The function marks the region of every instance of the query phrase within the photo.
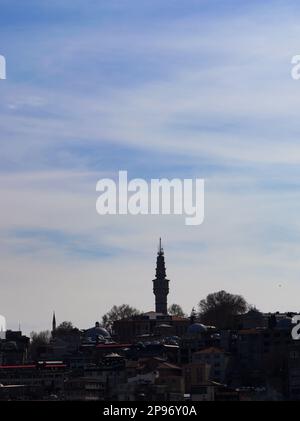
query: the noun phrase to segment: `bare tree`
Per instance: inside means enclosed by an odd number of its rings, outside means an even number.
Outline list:
[[[30,336],[31,338],[30,346],[29,351],[30,354],[32,359],[34,359],[38,358],[41,352],[46,348],[50,341],[51,335],[50,331],[46,330],[47,331],[42,331],[38,333],[36,332],[31,332]]]
[[[102,320],[102,325],[107,329],[111,330],[112,326],[115,321],[130,317],[136,315],[140,314],[140,311],[126,304],[123,304],[119,306],[114,305],[110,311],[103,315]]]
[[[242,314],[248,311],[249,306],[244,298],[240,295],[234,295],[223,290],[221,291],[209,294],[207,297],[199,302],[199,314],[201,321],[205,324],[210,324],[222,329],[228,329],[233,327],[234,325],[235,316]]]
[[[72,322],[68,321],[63,321],[55,330],[54,334],[56,335],[54,336],[62,336],[66,335],[79,333],[79,330],[75,327],[73,326]]]
[[[185,314],[181,306],[177,304],[174,303],[168,307],[168,314],[173,315],[171,316],[185,317]]]

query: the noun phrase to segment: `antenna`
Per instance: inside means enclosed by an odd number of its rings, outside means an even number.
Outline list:
[[[163,254],[164,253],[162,245],[161,236],[159,239],[159,247],[158,252],[159,254]]]

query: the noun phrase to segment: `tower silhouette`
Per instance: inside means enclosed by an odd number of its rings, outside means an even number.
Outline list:
[[[55,332],[56,328],[56,319],[55,312],[53,311],[52,326],[52,332]]]
[[[164,251],[162,247],[161,239],[160,237],[159,243],[159,247],[157,255],[156,273],[156,277],[153,281],[153,292],[155,296],[155,311],[158,313],[167,314],[167,296],[169,292],[169,281],[166,277],[166,271],[165,264]]]

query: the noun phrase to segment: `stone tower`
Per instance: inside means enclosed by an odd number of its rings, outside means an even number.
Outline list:
[[[155,279],[153,281],[153,290],[155,297],[155,312],[160,313],[167,314],[167,296],[169,292],[169,281],[166,277],[166,270],[165,265],[164,252],[161,243],[161,238],[159,242],[159,247],[157,256],[156,275]]]

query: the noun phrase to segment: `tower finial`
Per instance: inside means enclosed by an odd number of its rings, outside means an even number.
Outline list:
[[[158,254],[161,254],[159,255],[163,254],[163,250],[162,245],[161,236],[159,239],[159,245]]]

